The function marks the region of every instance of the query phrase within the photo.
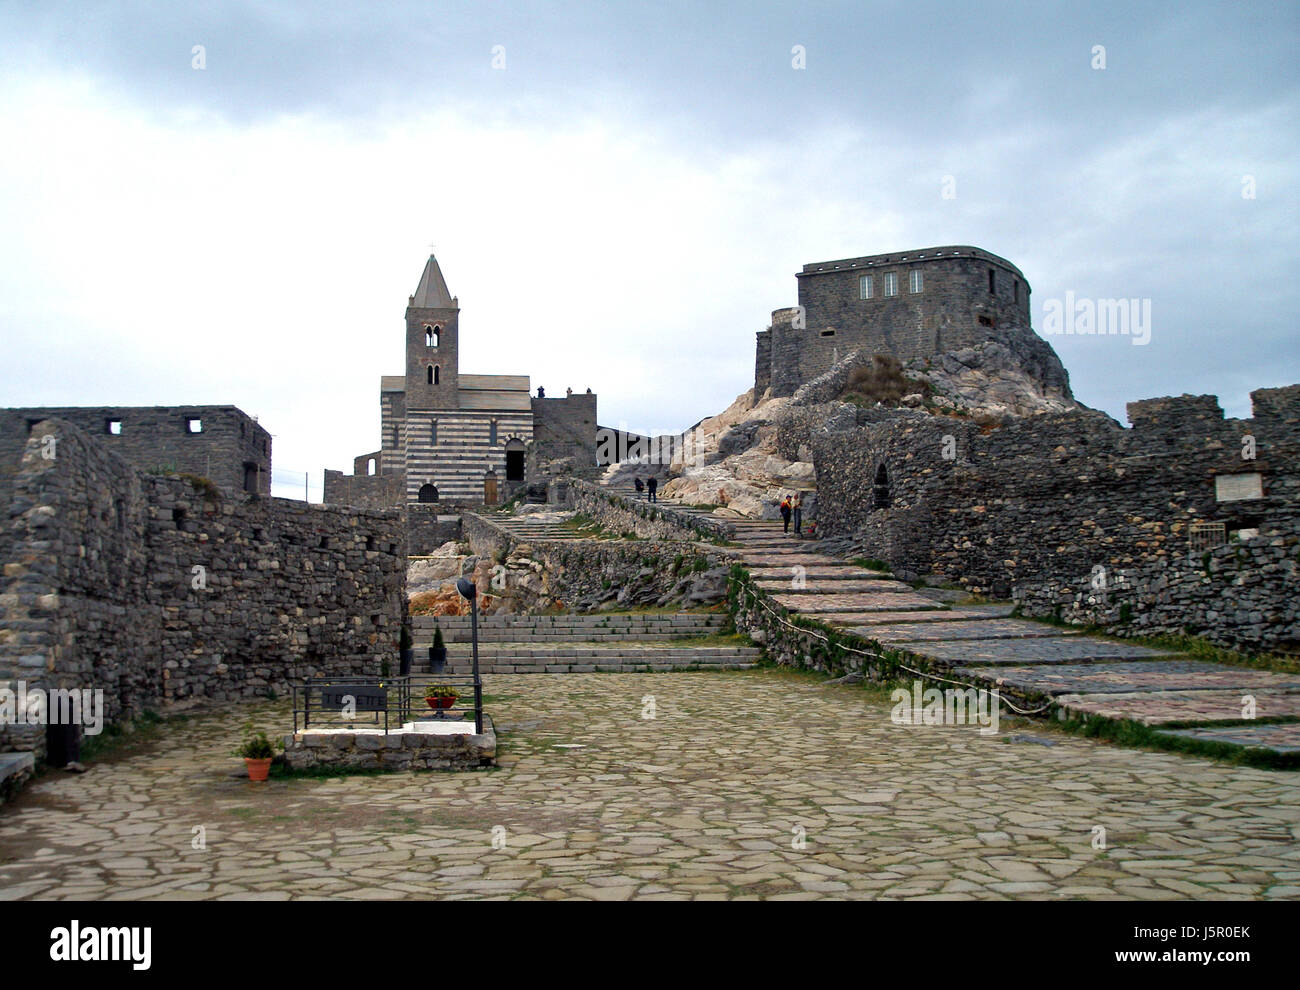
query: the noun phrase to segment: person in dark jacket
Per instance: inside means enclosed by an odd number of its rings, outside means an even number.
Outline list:
[[[649,502],[657,502],[657,490],[658,484],[656,476],[652,475],[648,480],[647,485]]]
[[[639,497],[643,496],[644,486],[642,481],[639,476],[634,479],[635,488]]]
[[[787,495],[780,503],[780,513],[783,519],[784,526],[783,531],[788,534],[790,525],[792,511],[791,502]]]

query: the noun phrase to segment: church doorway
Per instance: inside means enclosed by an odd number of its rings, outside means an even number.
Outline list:
[[[484,480],[484,492],[483,501],[486,506],[495,506],[498,502],[498,479],[494,470],[490,469],[485,473]]]
[[[517,439],[512,439],[505,446],[506,466],[506,481],[523,481],[525,476],[525,446],[523,442]]]

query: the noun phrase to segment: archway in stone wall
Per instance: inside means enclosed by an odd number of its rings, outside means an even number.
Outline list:
[[[513,438],[505,444],[506,470],[506,481],[522,481],[525,477],[525,444],[517,438]]]
[[[417,498],[420,503],[436,503],[439,499],[439,493],[437,487],[432,484],[425,484],[419,490]]]
[[[888,471],[885,463],[881,461],[874,476],[872,509],[886,509],[891,507],[892,497]]]

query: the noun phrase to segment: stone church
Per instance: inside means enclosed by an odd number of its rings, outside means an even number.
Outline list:
[[[585,475],[596,470],[597,396],[590,391],[546,398],[542,388],[533,396],[528,375],[488,375],[463,373],[459,368],[460,312],[458,298],[451,295],[436,258],[431,254],[405,312],[405,374],[380,377],[381,434],[379,449],[356,457],[352,476],[326,470],[324,502],[369,507],[396,506],[411,502],[495,505],[528,485],[543,485],[552,473]]]

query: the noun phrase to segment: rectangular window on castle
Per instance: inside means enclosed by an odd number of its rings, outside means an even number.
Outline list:
[[[195,418],[191,418],[187,420],[187,433],[192,434],[197,434],[202,433],[203,428],[201,419]]]
[[[889,297],[898,295],[898,284],[897,273],[885,273],[884,280],[884,296]]]
[[[914,294],[921,293],[923,286],[922,272],[919,270],[912,270],[910,273],[910,292]]]
[[[864,275],[859,278],[860,299],[869,299],[874,297],[874,283],[873,276],[869,275]]]
[[[437,420],[431,420],[430,425],[430,442],[435,445],[438,443],[437,428]]]
[[[122,420],[108,420],[106,423],[106,432],[110,435],[118,436],[122,434]]]

